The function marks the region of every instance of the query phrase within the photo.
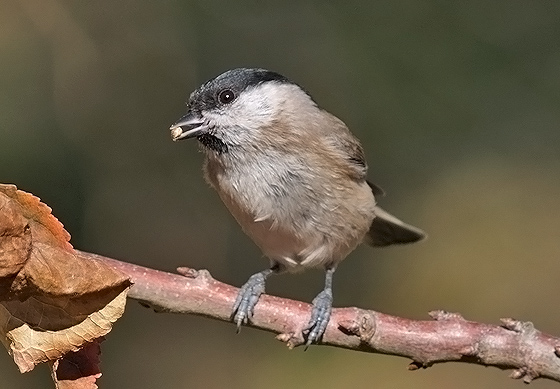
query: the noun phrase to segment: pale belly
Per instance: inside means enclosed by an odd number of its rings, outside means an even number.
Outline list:
[[[217,191],[221,199],[245,232],[271,261],[280,265],[287,270],[296,271],[311,267],[329,267],[337,264],[342,260],[361,243],[372,222],[374,215],[375,200],[372,191],[365,182],[347,181],[343,187],[335,182],[332,186],[325,186],[324,181],[317,180],[315,175],[310,170],[300,170],[295,177],[290,171],[295,163],[289,163],[270,169],[270,164],[263,164],[257,167],[249,166],[245,169],[223,169],[219,164],[206,162],[205,169],[205,176],[208,181]]]
[[[286,270],[295,272],[312,267],[328,267],[336,264],[342,260],[361,243],[372,222],[374,201],[371,192],[368,187],[365,192],[367,199],[372,198],[363,207],[353,210],[347,208],[341,209],[333,209],[329,212],[320,206],[311,206],[305,207],[306,212],[315,214],[308,216],[306,220],[301,216],[304,210],[291,209],[291,213],[286,207],[271,208],[268,214],[259,216],[231,198],[226,192],[219,192],[223,202],[246,233],[270,260],[274,264],[278,264]]]

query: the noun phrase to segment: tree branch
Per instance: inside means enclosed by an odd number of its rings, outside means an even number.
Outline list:
[[[367,352],[400,356],[412,359],[409,369],[426,368],[437,363],[456,361],[497,367],[501,369],[514,369],[511,378],[522,379],[527,383],[539,377],[560,381],[560,339],[543,333],[535,329],[532,323],[517,321],[513,319],[502,319],[502,325],[498,326],[468,321],[458,314],[435,310],[429,314],[435,320],[425,321],[412,320],[356,308],[335,308],[321,344]],[[179,268],[180,275],[155,270],[85,252],[79,252],[85,257],[103,262],[129,276],[134,283],[128,296],[159,312],[188,313],[231,322],[230,314],[238,289],[213,279],[207,270]],[[277,338],[292,348],[304,344],[301,332],[307,322],[311,307],[306,303],[262,294],[249,326],[278,334]]]

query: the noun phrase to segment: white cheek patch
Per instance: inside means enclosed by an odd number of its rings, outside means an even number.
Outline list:
[[[276,102],[274,98],[274,90],[277,85],[260,85],[255,87],[251,87],[242,92],[230,107],[228,114],[231,118],[237,121],[238,125],[250,128],[263,127],[272,123],[275,115],[275,111],[272,107],[276,107]]]
[[[216,135],[229,144],[239,144],[246,143],[257,138],[261,130],[268,128],[275,123],[282,114],[286,112],[286,107],[293,105],[294,101],[307,95],[296,85],[270,82],[247,88],[230,104],[224,105],[218,109],[204,113],[206,120]]]
[[[299,87],[293,84],[286,84],[274,82],[270,82],[257,85],[253,87],[249,87],[241,93],[233,103],[223,108],[223,119],[228,120],[241,127],[252,128],[265,127],[271,125],[276,118],[285,110],[286,103],[298,97],[303,93]]]

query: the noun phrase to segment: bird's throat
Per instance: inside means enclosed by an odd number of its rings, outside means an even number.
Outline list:
[[[219,154],[228,153],[228,148],[227,144],[223,142],[220,138],[210,134],[203,134],[197,137],[197,138],[200,143],[207,148],[216,152]]]

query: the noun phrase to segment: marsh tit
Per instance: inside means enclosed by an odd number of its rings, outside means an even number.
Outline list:
[[[240,289],[233,307],[232,317],[238,328],[250,320],[260,295],[264,292],[265,281],[271,274],[319,267],[326,270],[325,287],[314,300],[310,319],[302,332],[307,346],[320,340],[327,326],[332,310],[332,278],[337,265],[361,243],[377,246],[415,242],[425,237],[424,232],[399,220],[376,205],[376,198],[383,194],[382,189],[366,180],[367,166],[361,144],[342,121],[321,108],[304,89],[280,74],[263,69],[241,68],[228,71],[206,82],[191,94],[187,104],[188,112],[169,128],[173,140],[197,138],[204,153],[204,175],[244,231],[270,260],[270,268],[252,275]]]

